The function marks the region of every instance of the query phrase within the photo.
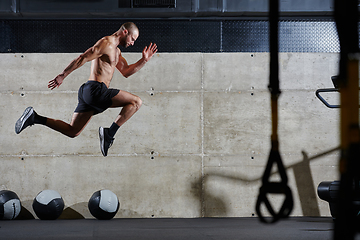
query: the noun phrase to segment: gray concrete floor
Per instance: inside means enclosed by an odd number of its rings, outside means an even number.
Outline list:
[[[184,219],[120,219],[104,220],[88,219],[47,221],[39,220],[22,220],[0,221],[0,240],[10,240],[55,239],[68,240],[97,239],[101,240],[114,239],[135,239],[139,240],[144,239],[190,240],[217,239],[225,240],[244,239],[261,239],[292,240],[296,239],[307,240],[314,239],[318,240],[327,239],[325,240],[333,239],[333,223],[332,218],[316,217],[318,218],[304,217],[299,217],[282,220],[274,224],[266,224],[260,223],[258,219],[254,218],[206,218]]]

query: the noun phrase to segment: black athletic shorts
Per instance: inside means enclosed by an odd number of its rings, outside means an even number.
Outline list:
[[[109,108],[112,104],[112,98],[118,94],[120,90],[108,88],[105,84],[97,81],[88,81],[82,85],[79,89],[78,94],[78,105],[74,112],[85,112],[94,111],[94,115],[102,112]]]

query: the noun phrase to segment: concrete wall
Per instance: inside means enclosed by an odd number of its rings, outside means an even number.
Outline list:
[[[66,121],[70,120],[77,103],[77,91],[79,86],[88,79],[90,63],[72,73],[58,89],[51,91],[47,89],[47,82],[60,73],[77,54],[0,54],[0,97],[0,190],[8,189],[16,192],[22,201],[23,207],[35,216],[31,206],[34,197],[43,189],[53,189],[61,194],[66,204],[65,217],[92,217],[87,208],[87,202],[94,191],[108,189],[116,193],[122,205],[116,217],[243,217],[255,216],[255,204],[261,182],[261,178],[269,155],[271,126],[270,103],[268,89],[269,53],[159,53],[139,72],[127,79],[116,73],[110,86],[134,93],[143,99],[143,107],[117,133],[115,141],[106,158],[101,155],[98,136],[98,126],[109,127],[121,109],[111,109],[94,117],[79,137],[70,139],[43,126],[35,125],[16,136],[14,129],[15,123],[27,106],[33,106],[39,114]],[[280,53],[281,93],[279,103],[279,129],[280,151],[286,168],[295,203],[292,216],[330,216],[328,204],[318,198],[316,193],[317,185],[322,181],[336,180],[338,176],[338,152],[309,161],[307,158],[339,146],[339,111],[327,108],[314,96],[315,89],[333,87],[330,78],[338,72],[338,54],[328,53]],[[142,57],[140,53],[123,53],[130,64]],[[335,93],[327,98],[335,104],[338,98]],[[282,200],[274,197],[275,206]]]

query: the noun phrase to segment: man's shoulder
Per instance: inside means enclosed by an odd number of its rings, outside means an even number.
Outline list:
[[[114,36],[110,35],[111,36],[106,36],[101,39],[103,43],[109,46],[111,46],[117,49],[117,51],[121,52],[120,51],[120,50],[116,44],[116,38]]]
[[[109,44],[113,41],[111,41],[111,36],[104,36],[106,37],[102,37],[99,41],[100,43],[105,44]]]
[[[118,48],[111,37],[112,36],[106,36],[102,38],[97,42],[96,46],[97,44],[101,49],[105,50],[109,50],[114,51],[110,49],[116,49]],[[119,51],[119,50],[120,49],[116,50]]]

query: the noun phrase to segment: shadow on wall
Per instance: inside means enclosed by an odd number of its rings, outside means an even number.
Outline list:
[[[77,211],[75,209],[79,208],[79,206],[85,206],[85,204],[87,209],[87,202],[82,202],[84,203],[79,203],[74,205],[70,207],[65,208],[62,213],[58,219],[84,219],[85,217]],[[35,217],[32,212],[28,210],[25,206],[32,206],[32,200],[28,200],[28,201],[21,202],[22,206],[21,205],[21,210],[16,220],[28,220],[35,219]]]
[[[19,214],[16,219],[17,220],[26,220],[35,219],[35,218],[31,212],[26,208],[25,209],[24,205],[26,206],[30,205],[30,207],[33,201],[29,201],[31,200],[23,202],[21,200],[21,210]]]
[[[304,216],[311,216],[313,217],[320,216],[320,211],[317,202],[317,191],[314,187],[314,183],[313,178],[310,167],[310,161],[328,154],[332,152],[341,149],[338,147],[325,152],[309,158],[306,152],[302,150],[303,158],[301,162],[291,165],[287,166],[286,169],[292,169],[294,173],[297,188],[302,211]],[[226,203],[220,197],[213,194],[207,191],[203,190],[203,195],[206,200],[203,211],[203,216],[206,217],[223,216],[227,216],[228,207]],[[204,186],[208,180],[213,177],[229,179],[233,181],[238,181],[240,182],[251,183],[263,180],[261,175],[261,177],[251,179],[245,176],[232,176],[224,174],[215,173],[211,173],[204,176],[203,182]],[[193,186],[201,184],[201,179],[200,182],[193,182]],[[277,170],[270,175],[278,174]]]
[[[313,183],[313,178],[310,167],[310,161],[328,154],[339,149],[338,147],[309,158],[307,154],[303,150],[303,159],[298,163],[286,167],[286,169],[293,169],[294,174],[303,216],[320,216],[320,211],[317,202],[317,197],[316,190]],[[196,199],[206,199],[206,203],[201,210],[200,216],[208,217],[221,216],[227,216],[229,206],[227,206],[226,202],[222,199],[220,194],[216,195],[203,189],[202,196],[199,194],[203,185],[213,177],[248,183],[253,183],[259,181],[263,178],[259,177],[251,179],[246,176],[233,176],[225,174],[213,173],[208,173],[204,178],[194,182],[191,184],[192,188],[191,192]],[[88,202],[81,202],[66,208],[64,210],[59,219],[82,219],[91,217],[90,212],[85,216],[78,212],[86,212],[88,208]],[[29,208],[32,206],[32,200],[22,202],[22,206],[20,214],[16,219],[21,220],[35,219],[34,215],[25,206]],[[143,217],[133,211],[119,208],[119,214],[125,217]],[[279,172],[274,172],[270,175],[275,175]]]
[[[59,219],[85,219],[85,217],[77,211],[74,209],[77,209],[76,206],[73,205],[73,206],[68,207],[64,209],[64,210],[60,216]],[[81,206],[86,205],[86,208],[88,203],[86,202],[81,202],[83,203],[78,203],[74,205],[81,205]]]
[[[58,219],[79,219],[94,218],[88,209],[88,202],[81,202],[65,208],[62,213]],[[29,200],[27,201],[22,202],[22,205],[21,210],[16,220],[29,220],[34,219],[37,217],[32,212],[27,209],[27,208],[31,208],[33,200]],[[122,217],[139,218],[143,217],[142,215],[134,211],[127,209],[121,209],[121,206],[119,210],[120,211],[116,214]],[[84,213],[86,214],[81,214],[80,212]]]

